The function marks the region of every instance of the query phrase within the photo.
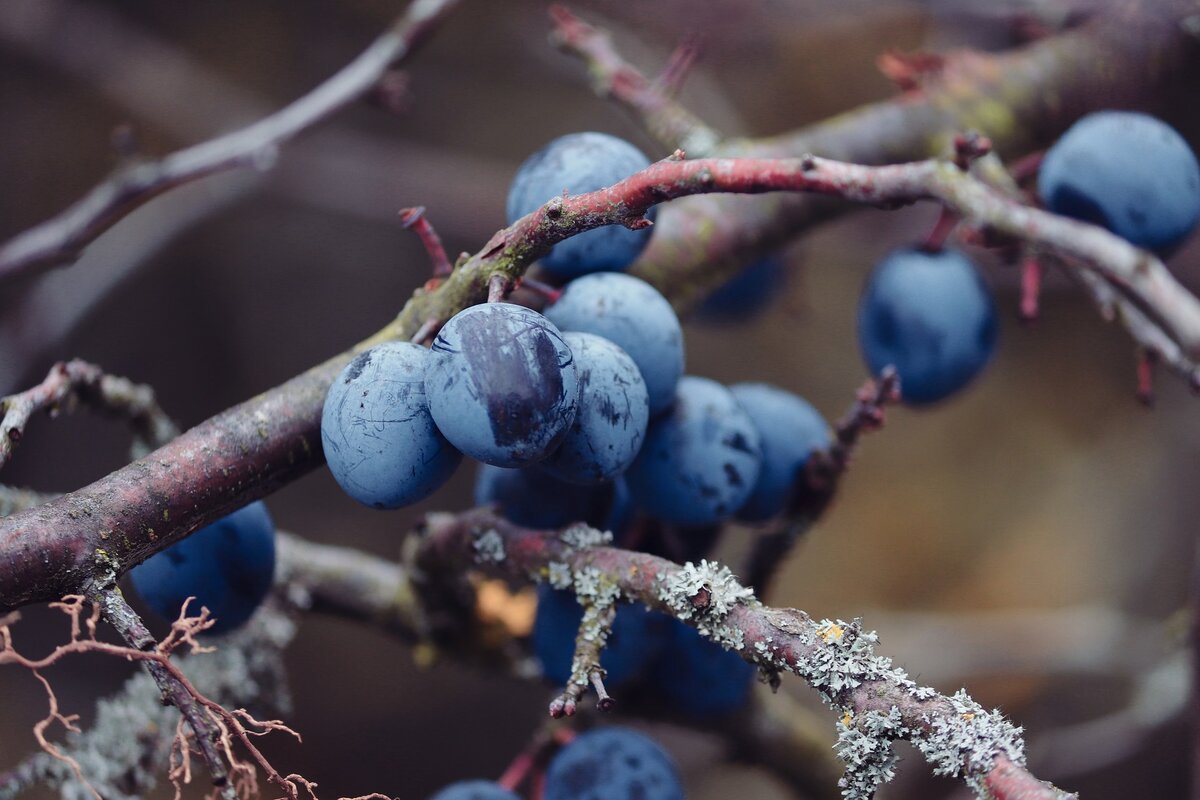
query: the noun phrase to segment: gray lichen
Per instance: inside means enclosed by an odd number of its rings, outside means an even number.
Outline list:
[[[871,711],[858,715],[846,712],[838,723],[838,740],[834,747],[838,755],[846,765],[846,771],[839,783],[843,796],[849,800],[870,800],[879,787],[893,778],[897,761],[892,742],[907,732],[900,712],[894,705],[889,712]]]
[[[798,660],[792,669],[831,701],[841,691],[859,686],[864,681],[890,678],[891,661],[885,657],[876,656],[873,649],[878,640],[877,634],[863,629],[860,619],[852,622],[823,620],[816,624],[816,636],[823,641],[825,646],[815,648],[811,654]]]
[[[571,587],[573,583],[573,578],[569,566],[562,562],[549,562],[547,569],[547,581],[549,585],[556,589],[567,589]]]
[[[994,766],[996,758],[1003,755],[1019,766],[1025,763],[1021,730],[996,711],[986,711],[962,690],[944,701],[951,706],[947,714],[944,704],[931,705],[929,711],[906,722],[902,711],[894,704],[888,713],[873,710],[857,714],[844,693],[868,682],[898,688],[919,702],[932,702],[941,696],[936,690],[916,684],[903,669],[894,668],[888,658],[873,653],[879,636],[863,628],[861,621],[825,620],[810,623],[812,632],[805,632],[800,640],[812,647],[790,667],[815,688],[842,718],[839,723],[836,750],[847,766],[840,784],[846,799],[863,800],[874,796],[875,789],[893,777],[895,760],[891,742],[901,737],[911,740],[933,767],[934,774],[963,777],[974,790],[983,794],[983,779]],[[756,659],[766,667],[775,666],[780,660],[769,638],[754,644]]]
[[[658,590],[659,599],[681,620],[695,620],[695,626],[699,633],[728,649],[739,651],[744,648],[744,633],[736,627],[725,623],[729,613],[739,605],[758,605],[753,590],[742,585],[727,567],[716,562],[702,560],[698,566],[689,561],[678,571],[666,577],[661,583]]]
[[[506,555],[503,538],[497,531],[489,528],[481,532],[476,532],[472,540],[472,544],[475,554],[476,564],[501,563],[505,560]]]
[[[912,737],[914,745],[922,752],[933,768],[934,774],[965,777],[969,785],[978,792],[983,792],[982,779],[992,768],[998,756],[1004,756],[1017,765],[1025,765],[1024,745],[1021,737],[1022,729],[1008,721],[998,710],[987,711],[961,689],[948,700],[954,709],[951,715],[925,716],[928,731]]]
[[[613,537],[611,532],[596,529],[584,524],[575,524],[561,531],[560,538],[562,542],[575,549],[580,549],[611,544]]]

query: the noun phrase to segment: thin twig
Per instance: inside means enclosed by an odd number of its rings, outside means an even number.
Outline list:
[[[606,673],[600,665],[601,652],[611,633],[617,606],[611,602],[601,604],[591,601],[586,603],[576,637],[570,675],[562,692],[550,702],[549,711],[551,717],[574,716],[578,701],[593,685],[597,693],[597,707],[603,711],[611,710],[613,702],[604,686],[603,679]]]
[[[70,617],[71,639],[41,658],[28,658],[15,650],[11,629],[18,615],[0,618],[0,666],[15,665],[30,671],[44,684],[50,709],[49,716],[35,726],[35,735],[45,751],[54,757],[69,763],[79,780],[89,786],[76,761],[44,738],[44,729],[55,720],[69,727],[73,719],[59,713],[55,693],[39,672],[72,654],[95,653],[147,664],[156,663],[166,674],[172,687],[171,692],[183,691],[217,731],[213,744],[222,751],[234,797],[244,792],[257,793],[255,767],[262,770],[270,782],[283,791],[289,800],[298,800],[303,780],[294,775],[282,776],[251,739],[271,731],[281,731],[299,738],[297,733],[278,720],[258,720],[242,709],[228,710],[199,691],[171,658],[174,651],[186,646],[196,653],[208,650],[194,638],[213,624],[205,608],[197,617],[187,616],[187,603],[164,640],[146,649],[107,643],[96,638],[96,628],[102,609],[94,605],[90,617],[83,616],[88,601],[81,595],[71,595],[52,605]],[[244,760],[235,753],[238,746],[250,755],[251,763]],[[124,627],[129,620],[118,610],[119,624]]]
[[[595,90],[600,95],[610,97],[633,112],[653,136],[668,149],[680,148],[694,156],[708,155],[721,141],[720,135],[674,99],[682,73],[686,72],[695,56],[695,43],[689,43],[678,49],[668,64],[661,79],[654,81],[649,80],[633,67],[616,51],[608,34],[585,23],[562,5],[552,5],[549,11],[555,27],[552,39],[560,48],[583,59],[589,69]]]
[[[98,366],[77,359],[55,364],[41,384],[0,400],[0,469],[11,459],[14,446],[20,441],[31,418],[37,411],[47,411],[53,415],[62,410],[71,410],[73,403],[81,403],[99,411],[126,419],[134,431],[136,439],[135,452],[139,456],[165,444],[177,436],[180,431],[158,405],[152,388],[104,373]]]
[[[0,279],[73,260],[92,241],[135,208],[169,188],[229,169],[247,167],[265,170],[274,164],[281,144],[363,96],[416,48],[461,1],[457,0],[413,0],[406,12],[351,63],[307,94],[282,109],[239,130],[174,152],[158,160],[126,165],[62,213],[0,245]]]
[[[430,259],[432,266],[432,275],[434,279],[446,277],[453,269],[443,245],[441,239],[432,225],[425,216],[425,209],[422,205],[403,209],[399,212],[400,220],[403,227],[413,230],[418,236]]]
[[[835,495],[862,434],[882,428],[886,406],[899,402],[898,378],[894,368],[888,366],[878,380],[868,379],[858,390],[851,406],[835,426],[833,443],[827,450],[813,452],[797,480],[786,511],[757,537],[746,563],[747,582],[761,597],[769,593],[770,583],[790,551],[816,520],[822,516]]]

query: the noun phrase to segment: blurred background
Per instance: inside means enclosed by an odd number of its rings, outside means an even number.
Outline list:
[[[1153,411],[1136,403],[1133,344],[1064,279],[1051,277],[1037,324],[1017,325],[1016,271],[974,250],[1004,312],[999,357],[963,395],[931,411],[895,410],[883,432],[866,440],[833,508],[791,554],[768,601],[827,617],[861,617],[882,636],[881,652],[947,693],[963,685],[985,706],[998,706],[1026,728],[1034,773],[1090,798],[1180,796],[1187,782],[1186,661],[1179,657],[1199,509],[1197,399],[1164,372]],[[360,103],[285,147],[271,171],[227,173],[169,192],[106,233],[74,266],[5,286],[0,296],[0,395],[33,385],[56,360],[79,356],[156,389],[162,406],[186,428],[347,348],[388,322],[430,269],[416,238],[395,222],[400,207],[423,204],[451,254],[476,250],[502,224],[506,184],[522,159],[560,133],[596,129],[627,137],[655,159],[666,154],[618,109],[593,96],[581,65],[548,45],[545,2],[467,3],[405,68],[398,104]],[[60,211],[115,167],[112,132],[127,125],[142,152],[154,156],[234,128],[298,97],[356,56],[402,7],[383,0],[209,0],[198,2],[23,0],[0,4],[0,241]],[[687,105],[723,133],[776,134],[895,93],[874,62],[887,49],[1007,48],[1015,43],[1011,4],[889,2],[793,0],[627,3],[575,2],[583,18],[611,29],[621,52],[652,75],[684,34],[701,34],[704,53],[683,94]],[[380,792],[416,799],[457,778],[498,776],[543,718],[551,689],[446,662],[420,670],[407,647],[362,626],[311,616],[287,655],[302,747],[275,737],[265,743],[281,767],[318,781],[327,796]],[[865,274],[889,250],[925,235],[937,209],[920,206],[897,212],[862,210],[807,234],[784,252],[786,279],[761,314],[739,322],[688,322],[688,371],[726,381],[767,380],[804,395],[832,420],[843,412],[864,375],[854,336],[854,308]],[[279,526],[314,540],[347,544],[390,558],[422,511],[467,507],[474,469],[466,463],[450,484],[422,505],[386,514],[356,506],[323,469],[267,499]],[[3,482],[59,492],[88,483],[126,462],[128,440],[120,426],[83,415],[33,422]],[[784,782],[762,770],[722,762],[716,737],[655,726],[683,767],[691,797],[793,797]],[[43,695],[31,675],[0,670],[0,772],[36,748],[29,728],[46,713]],[[90,719],[94,700],[118,687],[128,667],[81,657],[50,672],[64,708]],[[931,779],[919,755],[906,751],[899,778],[880,797],[961,797],[957,781]],[[17,631],[24,648],[37,653],[63,639],[63,624],[33,608]],[[1193,292],[1200,288],[1200,242],[1193,240],[1169,264]],[[1196,108],[1162,107],[1148,106],[1200,143]],[[734,529],[725,537],[728,553],[742,552],[753,532]],[[814,693],[785,678],[784,689],[817,706]]]

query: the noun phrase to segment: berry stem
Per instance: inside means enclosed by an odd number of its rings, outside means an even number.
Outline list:
[[[943,206],[934,225],[921,246],[921,250],[930,253],[937,253],[942,251],[946,242],[956,227],[960,219],[959,215]]]
[[[493,273],[488,280],[488,288],[487,303],[493,303],[504,302],[514,287],[514,283],[502,273]]]
[[[561,290],[541,281],[527,277],[521,277],[517,283],[517,287],[526,289],[536,294],[544,299],[547,304],[552,304],[558,301],[562,294]]]
[[[432,340],[441,326],[443,322],[436,318],[429,318],[423,323],[413,335],[410,340],[412,343],[424,345]]]
[[[1010,168],[1010,172],[1014,180],[1019,184],[1023,184],[1036,177],[1039,171],[1046,152],[1042,150],[1030,153],[1015,161]]]

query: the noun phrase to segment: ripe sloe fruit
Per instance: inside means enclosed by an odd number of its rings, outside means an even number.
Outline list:
[[[265,598],[272,584],[275,565],[275,528],[263,502],[255,502],[203,528],[151,557],[130,571],[132,585],[149,607],[163,620],[174,621],[187,597],[196,597],[188,612],[199,613],[201,606],[208,609],[215,623],[206,633],[222,634],[235,629],[247,621]]]
[[[1172,127],[1152,116],[1136,112],[1102,111],[1081,118],[1047,151],[1039,171],[1039,191],[1047,207],[1054,212],[1102,226],[1134,244],[1161,253],[1169,252],[1189,234],[1200,219],[1200,165],[1186,141]]]
[[[591,730],[581,734],[554,756],[547,770],[544,791],[544,800],[684,800],[684,790],[677,771],[669,755],[652,739],[628,728],[610,727]]]
[[[671,404],[684,364],[684,346],[682,330],[678,318],[669,302],[652,286],[639,278],[619,273],[598,273],[577,278],[567,285],[558,301],[546,308],[545,315],[562,330],[588,332],[610,340],[626,352],[637,365],[647,386],[652,417]]]
[[[813,451],[828,447],[831,442],[831,432],[825,420],[807,401],[788,391],[762,383],[740,383],[729,388],[760,434],[762,442],[762,467],[750,497],[734,516],[746,522],[760,522],[772,518],[783,511],[796,481]]]
[[[429,800],[520,800],[519,796],[495,782],[486,780],[465,780],[448,785],[432,796]]]
[[[732,516],[749,498],[761,471],[761,435],[730,391],[720,384],[707,378],[685,376],[679,381],[674,404],[669,411],[651,424],[641,452],[626,475],[636,505],[659,519],[679,525],[694,526],[706,525]]]
[[[587,484],[604,482],[624,472],[636,456],[645,437],[649,416],[649,402],[645,383],[637,366],[624,350],[608,340],[593,334],[572,331],[562,334],[575,357],[578,377],[579,397],[577,413],[562,443],[552,454],[539,464],[540,468],[565,481]]]
[[[584,132],[560,136],[529,157],[518,170],[509,189],[506,206],[507,223],[511,224],[564,192],[573,196],[605,188],[650,165],[649,159],[633,145],[617,137],[598,132]],[[561,277],[567,278],[592,272],[624,270],[644,250],[652,229],[632,230],[619,225],[608,225],[576,235],[557,244],[540,262],[545,269]]]
[[[857,322],[859,345],[869,370],[877,376],[888,364],[897,367],[903,401],[911,405],[924,405],[940,401],[966,386],[988,363],[996,347],[997,323],[993,298],[969,259],[952,249],[934,253],[911,249],[894,250],[872,271],[859,302]]]
[[[499,466],[513,467],[531,464],[547,456],[561,441],[575,416],[578,394],[576,369],[572,353],[553,322],[526,307],[506,303],[488,303],[467,308],[448,320],[434,341],[425,384],[432,417],[443,434],[456,448],[480,461]]]
[[[430,352],[415,344],[398,342],[379,345],[357,356],[333,382],[326,397],[321,424],[322,443],[329,468],[341,488],[360,503],[377,508],[399,508],[426,497],[448,480],[462,459],[436,427],[429,410],[424,383]]]

